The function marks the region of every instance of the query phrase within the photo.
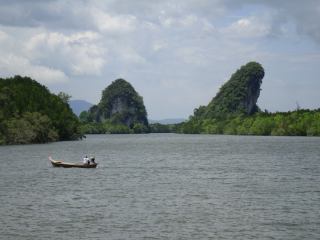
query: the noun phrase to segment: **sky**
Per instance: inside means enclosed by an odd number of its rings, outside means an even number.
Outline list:
[[[235,71],[248,62],[255,61],[260,62],[266,71],[258,104],[262,110],[266,109],[273,112],[294,110],[298,107],[311,109],[320,108],[320,0],[292,0],[288,1],[268,0],[127,0],[89,0],[27,0],[0,0],[0,77],[10,77],[16,75],[28,76],[47,86],[54,94],[62,91],[68,93],[74,99],[82,99],[96,104],[100,101],[102,90],[119,77],[129,81],[143,98],[150,119],[179,118],[188,118],[196,107],[207,104],[215,96],[222,84],[228,80]]]

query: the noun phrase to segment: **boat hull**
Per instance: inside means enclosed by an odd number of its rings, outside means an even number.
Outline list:
[[[49,159],[53,167],[57,167],[70,168],[96,168],[98,164],[96,163],[87,164],[79,163],[71,163],[65,162],[58,160],[53,160],[50,156]]]

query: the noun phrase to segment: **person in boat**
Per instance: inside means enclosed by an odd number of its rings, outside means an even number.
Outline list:
[[[87,154],[83,159],[83,163],[86,164],[90,165],[88,164],[90,164],[90,160],[87,156]]]
[[[95,157],[91,157],[90,160],[92,164],[95,164]]]

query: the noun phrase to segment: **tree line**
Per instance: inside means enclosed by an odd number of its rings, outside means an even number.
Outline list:
[[[148,125],[144,124],[145,120],[139,122],[134,120],[131,125],[127,125],[116,115],[99,122],[91,120],[92,116],[90,112],[83,112],[79,118],[73,113],[68,103],[70,96],[64,93],[53,94],[44,86],[28,77],[14,76],[16,77],[6,79],[0,78],[0,144],[12,144],[43,143],[62,140],[74,140],[82,138],[86,134],[97,134],[160,133],[211,134],[251,135],[292,136],[320,136],[320,110],[297,109],[296,111],[271,113],[267,111],[262,112],[258,108],[256,113],[252,114],[248,114],[240,109],[235,112],[228,113],[227,105],[223,105],[222,111],[218,114],[210,115],[212,104],[196,108],[193,115],[184,123],[165,125],[157,123]],[[141,112],[141,116],[146,117],[146,112],[143,105],[137,113]],[[232,95],[231,87],[228,86],[228,96]],[[113,93],[106,91],[104,97]],[[219,108],[216,100],[214,108],[219,109]],[[117,91],[122,91],[118,84]]]
[[[80,122],[67,103],[69,95],[61,93],[58,95],[53,94],[44,86],[28,77],[16,76],[12,78],[0,78],[0,144],[15,144],[38,143],[43,143],[61,140],[74,140],[82,137],[80,126]]]
[[[195,134],[219,134],[242,135],[254,135],[277,136],[320,136],[320,109],[314,110],[303,109],[290,112],[284,112],[270,113],[266,111],[264,112],[259,112],[250,116],[242,114],[229,116],[228,118],[222,119],[202,119],[194,116],[190,117],[189,121],[178,126],[176,132],[180,133]]]

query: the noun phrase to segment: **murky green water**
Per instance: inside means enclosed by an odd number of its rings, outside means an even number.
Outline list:
[[[199,135],[151,134],[147,135],[111,135],[89,136],[85,141],[65,142],[42,145],[12,146],[0,147],[0,239],[170,239],[320,239],[320,138],[219,136]],[[72,169],[52,168],[47,158],[50,154],[53,158],[71,161],[80,161],[84,154],[94,154],[99,165],[97,169]]]

